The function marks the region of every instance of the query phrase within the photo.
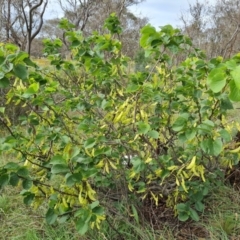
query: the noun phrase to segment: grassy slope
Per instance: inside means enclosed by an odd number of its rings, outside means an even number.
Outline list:
[[[174,225],[170,222],[163,222],[160,230],[154,232],[151,227],[147,223],[143,228],[136,223],[127,223],[119,219],[111,219],[111,222],[117,230],[123,237],[122,239],[131,240],[157,240],[164,239],[168,240],[175,239],[211,239],[215,240],[240,239],[240,193],[227,186],[218,188],[212,191],[210,195],[206,200],[207,206],[200,222],[196,223],[178,223]],[[66,224],[50,226],[45,223],[44,216],[45,210],[43,206],[36,210],[24,205],[19,194],[20,189],[7,187],[0,192],[0,238],[4,240],[59,240],[77,239],[86,240],[120,240],[119,234],[115,231],[106,223],[102,226],[103,232],[99,233],[95,231],[90,232],[87,236],[82,237],[75,231],[74,224],[70,222]],[[4,158],[0,158],[2,163]]]

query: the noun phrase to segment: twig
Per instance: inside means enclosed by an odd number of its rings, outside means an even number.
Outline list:
[[[12,131],[6,123],[2,118],[1,116],[0,119],[0,120],[2,123],[7,129],[14,138],[16,138],[16,137]]]

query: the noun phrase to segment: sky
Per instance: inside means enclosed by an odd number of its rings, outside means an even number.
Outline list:
[[[136,6],[132,6],[130,9],[134,14],[142,16],[148,17],[150,24],[151,24],[155,27],[163,26],[167,24],[171,24],[175,27],[181,26],[181,22],[179,20],[181,13],[186,14],[189,4],[193,4],[196,0],[145,0],[144,2]],[[209,0],[209,2],[215,2],[218,0]],[[203,0],[199,0],[199,2],[206,2]]]
[[[196,0],[143,0],[145,1],[137,5],[129,8],[135,15],[149,18],[149,23],[155,27],[163,26],[167,24],[170,24],[175,27],[179,27],[182,23],[179,19],[181,14],[186,14],[189,7],[189,3],[192,4],[196,2]],[[50,6],[46,12],[47,18],[53,17],[62,17],[62,12],[58,6],[57,0],[52,0]],[[201,3],[207,1],[211,3],[218,1],[219,0],[197,0]]]

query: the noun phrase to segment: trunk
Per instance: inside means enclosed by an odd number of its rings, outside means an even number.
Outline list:
[[[7,3],[7,18],[6,31],[6,35],[7,39],[6,39],[8,43],[10,40],[10,34],[11,18],[11,0],[8,0]]]

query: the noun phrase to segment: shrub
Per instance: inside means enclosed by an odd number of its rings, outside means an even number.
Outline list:
[[[238,163],[239,148],[232,146],[231,126],[226,122],[227,110],[232,108],[232,101],[240,101],[239,68],[240,54],[229,60],[224,60],[220,57],[207,61],[201,50],[192,48],[190,39],[168,25],[158,31],[149,25],[142,28],[140,43],[147,57],[151,57],[153,64],[142,72],[127,74],[127,64],[132,61],[121,54],[121,43],[117,38],[122,30],[117,19],[113,13],[106,22],[109,34],[102,35],[95,33],[85,39],[81,33],[73,31],[67,21],[63,20],[60,25],[66,32],[72,54],[72,60],[64,60],[58,52],[62,44],[60,40],[45,41],[45,48],[51,65],[48,70],[43,70],[30,60],[26,54],[15,49],[9,56],[8,50],[10,45],[2,46],[0,50],[1,62],[1,81],[8,83],[10,78],[16,79],[7,95],[7,103],[23,107],[28,106],[28,116],[22,117],[20,125],[13,125],[5,118],[4,107],[0,107],[1,121],[8,134],[1,138],[0,151],[14,153],[17,160],[0,167],[0,187],[10,184],[14,186],[21,184],[23,189],[21,193],[26,204],[37,207],[48,200],[47,222],[52,225],[56,220],[63,222],[73,218],[78,231],[83,235],[89,228],[100,227],[101,222],[109,216],[118,214],[136,221],[140,223],[144,218],[144,207],[146,202],[156,206],[163,200],[173,209],[180,220],[185,221],[190,218],[197,221],[200,213],[204,210],[204,199],[213,185],[219,180],[223,180],[221,168]],[[174,61],[180,56],[185,59],[178,64]],[[66,79],[61,78],[63,74]]]

